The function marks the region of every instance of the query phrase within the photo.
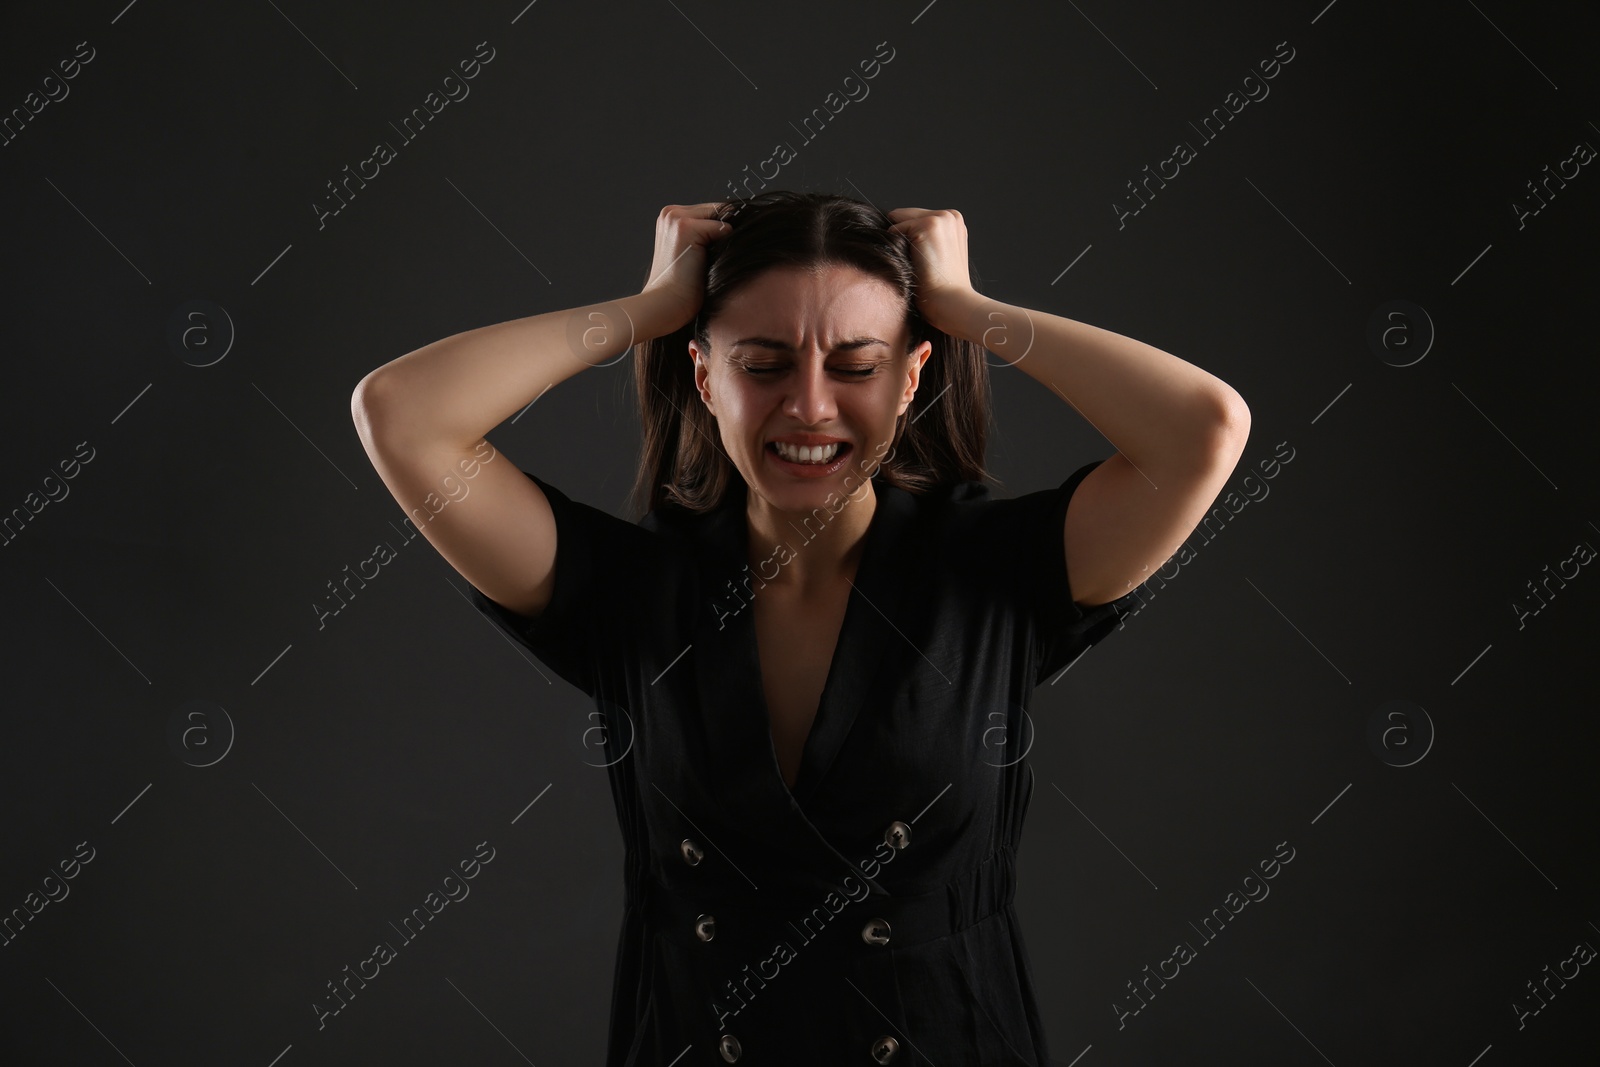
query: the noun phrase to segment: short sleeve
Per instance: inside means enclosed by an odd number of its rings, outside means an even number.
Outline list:
[[[615,626],[604,626],[600,617],[606,606],[621,603],[616,586],[624,579],[631,540],[645,533],[637,526],[584,503],[571,500],[565,493],[529,472],[522,471],[542,489],[554,516],[557,533],[552,599],[536,618],[520,614],[494,601],[475,587],[471,587],[471,603],[505,634],[532,653],[561,678],[593,697],[607,660],[606,650],[615,648],[625,639]]]
[[[1146,591],[1143,584],[1105,604],[1085,608],[1073,600],[1062,538],[1069,499],[1082,480],[1104,460],[1096,460],[1079,467],[1056,488],[985,502],[978,524],[976,549],[984,554],[983,571],[1002,585],[1004,592],[1019,608],[1027,623],[1023,628],[1036,664],[1035,685],[1040,684],[1121,626],[1121,616],[1136,608]]]
[[[1075,489],[1103,460],[1095,460],[1077,469],[1055,489],[1039,493],[1041,511],[1048,509],[1039,530],[1037,597],[1034,604],[1035,634],[1039,655],[1038,684],[1042,682],[1123,625],[1121,617],[1137,609],[1147,590],[1142,582],[1127,593],[1103,604],[1084,608],[1073,600],[1062,538],[1068,504]]]

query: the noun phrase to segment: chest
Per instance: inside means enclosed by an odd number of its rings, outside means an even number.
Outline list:
[[[838,588],[804,599],[769,586],[755,598],[753,606],[759,670],[768,716],[768,724],[783,779],[792,790],[797,781],[803,753],[817,715],[821,699],[836,652],[851,588],[847,582],[840,582]]]

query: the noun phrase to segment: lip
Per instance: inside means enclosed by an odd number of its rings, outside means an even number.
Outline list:
[[[833,460],[825,464],[805,464],[788,461],[778,454],[774,445],[770,442],[762,449],[764,456],[780,470],[799,478],[821,478],[835,474],[844,467],[853,453],[853,448],[848,441],[844,441]],[[821,435],[797,435],[816,437]],[[787,437],[779,439],[787,441]],[[828,443],[826,439],[820,443]]]

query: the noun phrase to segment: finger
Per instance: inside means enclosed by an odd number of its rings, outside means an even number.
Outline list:
[[[710,218],[704,219],[685,220],[685,226],[689,231],[698,235],[706,235],[712,238],[723,236],[731,231],[731,224],[724,221]]]
[[[679,217],[694,219],[708,219],[724,206],[724,202],[707,202],[691,205],[669,205],[663,211]]]

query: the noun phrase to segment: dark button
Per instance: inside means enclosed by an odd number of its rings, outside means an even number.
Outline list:
[[[741,1053],[741,1047],[739,1041],[733,1035],[729,1034],[723,1036],[720,1040],[718,1048],[723,1059],[730,1064],[737,1061]]]
[[[685,862],[690,866],[697,866],[703,858],[704,853],[692,839],[685,838],[680,845],[680,851]]]
[[[896,849],[903,849],[909,844],[910,834],[910,827],[904,822],[897,820],[890,824],[885,834],[885,841]]]
[[[892,1036],[884,1035],[879,1037],[872,1043],[870,1051],[874,1062],[880,1064],[887,1064],[894,1059],[898,1050],[898,1042]]]
[[[867,922],[862,931],[862,938],[866,943],[874,945],[886,945],[889,941],[890,928],[887,922],[880,918],[874,918]]]
[[[695,933],[700,940],[708,942],[715,936],[715,918],[708,914],[700,914],[695,923]]]

